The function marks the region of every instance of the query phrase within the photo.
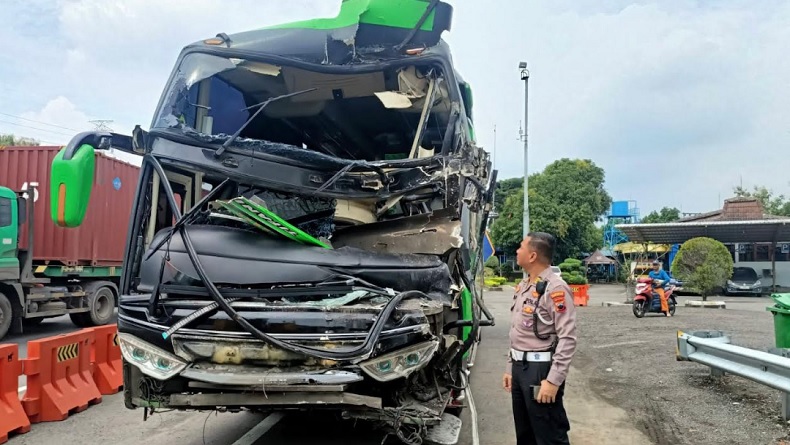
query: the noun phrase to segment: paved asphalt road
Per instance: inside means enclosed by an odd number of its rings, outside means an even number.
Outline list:
[[[32,445],[55,443],[60,445],[106,443],[118,444],[163,443],[190,445],[230,445],[260,422],[263,417],[255,414],[172,412],[156,414],[143,423],[143,412],[124,409],[121,394],[104,397],[102,402],[64,421],[34,425],[31,432],[13,437],[10,445]],[[503,445],[515,443],[509,395],[501,387],[507,344],[508,320],[507,315],[512,294],[511,290],[503,292],[486,292],[486,302],[497,319],[496,326],[483,330],[483,339],[471,380],[479,415],[481,445]],[[585,373],[572,368],[568,383],[567,404],[572,426],[572,442],[576,445],[608,444],[639,445],[650,443],[642,433],[633,426],[626,411],[605,402],[592,392]],[[309,418],[302,416],[288,416],[255,445],[380,445],[383,434],[352,423],[338,422],[329,417]],[[49,320],[28,336],[10,339],[17,342],[73,329],[66,316],[65,320]],[[466,409],[461,445],[471,445],[470,421]]]

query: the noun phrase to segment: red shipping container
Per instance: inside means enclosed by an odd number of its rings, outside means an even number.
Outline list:
[[[97,150],[95,173],[91,197],[83,224],[77,228],[60,228],[50,218],[50,169],[52,161],[62,147],[0,147],[0,185],[15,191],[27,190],[33,182],[37,184],[34,205],[34,260],[36,264],[99,266],[122,266],[127,231],[140,171],[139,167],[114,159]],[[27,249],[27,225],[20,233],[20,249]]]

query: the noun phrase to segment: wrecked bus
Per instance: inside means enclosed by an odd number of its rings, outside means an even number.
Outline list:
[[[115,148],[144,156],[127,236],[118,319],[126,407],[150,413],[162,409],[279,411],[325,409],[341,413],[344,418],[375,421],[406,443],[432,439],[432,431],[441,431],[443,444],[458,441],[459,413],[470,398],[468,381],[482,326],[494,324],[482,298],[482,247],[496,176],[487,153],[474,142],[471,89],[454,69],[448,45],[440,37],[451,25],[452,6],[435,0],[346,0],[337,17],[293,23],[229,35],[221,33],[183,48],[165,87],[148,132],[136,126],[131,137],[94,131],[75,136],[52,163],[52,216],[61,227],[79,226],[89,200],[95,150]]]

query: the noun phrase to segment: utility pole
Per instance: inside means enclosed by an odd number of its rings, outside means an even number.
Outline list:
[[[113,120],[103,119],[97,119],[89,121],[90,123],[94,124],[94,131],[101,132],[112,132],[113,130],[107,124],[113,123]],[[115,155],[114,150],[111,146],[108,151],[109,156]]]
[[[494,140],[493,147],[492,166],[492,170],[496,170],[496,156],[497,138],[496,123],[494,126]],[[495,213],[496,211],[495,197],[496,191],[496,184],[494,184],[494,190],[492,193],[492,207]]]
[[[520,138],[524,144],[524,163],[523,167],[524,171],[524,179],[523,186],[524,190],[523,215],[523,236],[525,239],[530,230],[528,186],[528,177],[529,173],[528,166],[528,87],[529,73],[526,62],[520,62],[519,67],[521,71],[521,78],[524,82],[525,87],[524,100],[524,128],[519,130]]]
[[[112,130],[107,124],[114,122],[112,121],[114,120],[98,119],[97,120],[93,120],[89,121],[90,123],[94,124],[95,128],[93,129],[96,131],[112,131]]]

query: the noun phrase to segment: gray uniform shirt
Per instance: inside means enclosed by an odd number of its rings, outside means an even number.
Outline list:
[[[576,316],[572,292],[563,279],[552,272],[550,268],[546,268],[537,278],[548,283],[545,292],[538,303],[538,295],[535,282],[524,280],[519,284],[514,295],[511,308],[510,343],[512,349],[525,352],[549,350],[556,338],[558,343],[552,358],[552,364],[547,379],[550,383],[559,386],[565,381],[576,346]],[[538,331],[542,336],[551,335],[547,340],[542,340],[535,336],[533,329],[533,311],[538,311]],[[506,372],[511,374],[512,358],[509,351]]]

